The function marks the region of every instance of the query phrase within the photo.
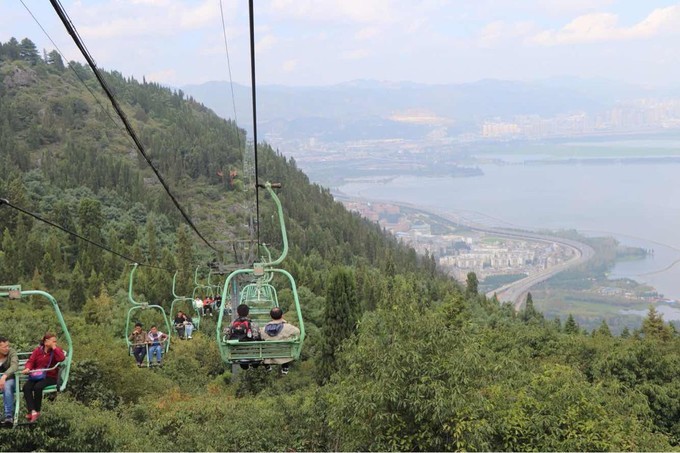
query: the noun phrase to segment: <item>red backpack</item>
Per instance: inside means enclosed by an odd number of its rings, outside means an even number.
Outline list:
[[[245,317],[240,317],[232,322],[230,332],[229,339],[232,340],[248,341],[253,339],[253,334],[252,329],[251,320]]]

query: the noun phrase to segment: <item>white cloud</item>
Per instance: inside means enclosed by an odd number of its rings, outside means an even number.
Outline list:
[[[524,38],[536,32],[538,27],[532,22],[528,21],[510,23],[503,21],[494,21],[483,27],[479,34],[479,45],[484,48],[493,47],[502,44],[506,44],[510,41],[519,38]]]
[[[356,40],[368,40],[373,38],[379,34],[379,30],[375,27],[365,27],[356,32],[354,36]]]
[[[527,39],[529,43],[545,46],[628,40],[648,38],[660,35],[680,32],[680,5],[670,6],[670,7],[655,9],[643,20],[638,23],[628,27],[619,26],[619,16],[611,13],[594,13],[580,16],[558,30],[547,30],[539,33]]]
[[[167,69],[158,71],[145,75],[146,81],[152,81],[165,84],[174,84],[177,80],[177,72],[173,69]]]
[[[199,28],[206,25],[216,23],[218,20],[220,12],[218,3],[213,0],[205,0],[202,4],[197,7],[184,9],[181,14],[179,22],[182,29],[192,29]]]
[[[256,42],[255,48],[257,53],[264,53],[270,50],[275,47],[278,42],[278,40],[275,36],[270,34],[271,35],[266,35]]]
[[[270,5],[270,13],[282,17],[292,17],[303,20],[335,22],[333,21],[347,21],[363,23],[388,21],[392,16],[394,9],[394,2],[390,0],[326,0],[322,1],[314,0],[273,0]]]
[[[532,7],[542,10],[545,13],[552,15],[571,15],[583,12],[597,10],[601,10],[613,4],[615,0],[540,0],[533,3]]]
[[[294,71],[297,67],[298,63],[298,59],[290,59],[292,60],[288,60],[283,63],[282,68],[283,72],[289,73]]]
[[[197,5],[189,5],[185,2],[180,0],[136,0],[128,3],[119,1],[95,5],[90,4],[74,10],[72,16],[82,35],[85,39],[110,39],[128,37],[153,36],[168,36],[173,35],[180,31],[195,30],[220,23],[219,6],[214,0],[204,0]],[[225,18],[229,17],[230,2],[226,2]]]
[[[372,55],[368,49],[356,49],[352,50],[345,51],[341,53],[341,58],[344,60],[355,60],[364,59]]]

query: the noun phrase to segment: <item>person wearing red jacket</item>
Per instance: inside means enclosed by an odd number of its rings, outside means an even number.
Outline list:
[[[43,391],[46,386],[57,385],[59,369],[55,365],[65,360],[65,354],[63,350],[57,346],[57,339],[55,334],[51,333],[46,333],[43,337],[38,347],[34,350],[26,363],[22,374],[28,374],[29,377],[23,388],[26,405],[28,413],[26,418],[31,422],[36,422],[40,415]],[[40,370],[47,370],[40,374]]]

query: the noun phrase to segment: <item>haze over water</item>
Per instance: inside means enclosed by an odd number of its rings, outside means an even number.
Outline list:
[[[655,253],[642,260],[617,264],[611,277],[627,277],[650,284],[667,297],[680,300],[680,263],[664,271],[680,256],[680,164],[627,163],[623,164],[563,164],[548,164],[481,165],[484,176],[464,178],[439,177],[435,178],[401,176],[387,182],[350,182],[338,188],[345,194],[370,199],[399,201],[417,204],[425,208],[431,208],[460,213],[465,210],[466,217],[476,222],[485,217],[487,225],[536,229],[575,229],[587,235],[612,235],[625,244],[654,249]]]

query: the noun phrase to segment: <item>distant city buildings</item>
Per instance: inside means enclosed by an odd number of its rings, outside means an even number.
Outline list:
[[[379,203],[347,201],[343,203],[349,210],[359,213],[364,217],[378,223],[400,240],[414,248],[421,255],[428,254],[434,256],[440,267],[459,280],[464,281],[468,272],[474,272],[482,279],[492,275],[523,274],[531,274],[558,264],[571,258],[573,250],[554,243],[503,238],[467,229],[460,232],[450,231],[439,234],[433,234],[433,220],[426,214],[407,209],[388,203]],[[438,228],[442,229],[440,220]]]
[[[648,99],[641,99],[620,104],[613,108],[600,113],[575,112],[546,118],[538,115],[521,115],[515,116],[510,119],[497,117],[484,120],[481,125],[480,132],[481,137],[487,139],[505,139],[518,138],[531,139],[621,133],[637,133],[659,131],[670,129],[680,129],[680,99],[668,99],[664,100]]]

